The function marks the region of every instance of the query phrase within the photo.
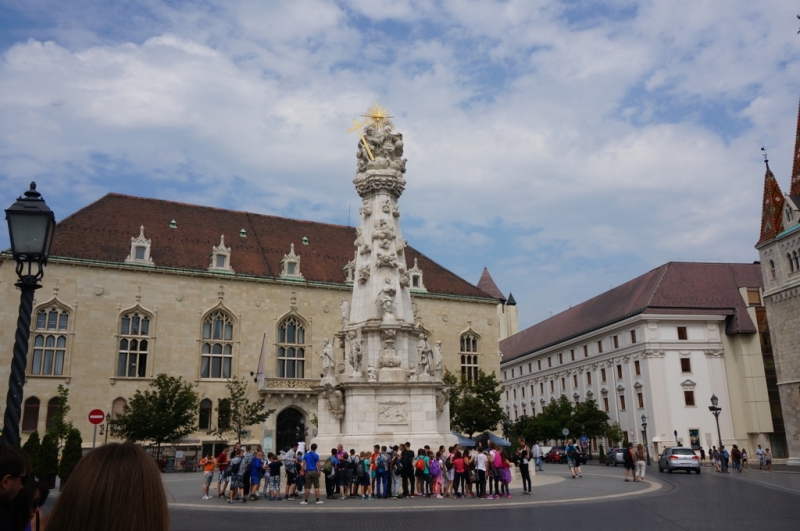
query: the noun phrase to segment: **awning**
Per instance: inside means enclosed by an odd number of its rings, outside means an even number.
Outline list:
[[[476,442],[471,439],[459,434],[455,432],[451,432],[457,439],[457,443],[462,447],[472,448],[476,446]]]

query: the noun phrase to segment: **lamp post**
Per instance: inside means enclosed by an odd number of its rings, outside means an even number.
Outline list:
[[[718,407],[718,398],[712,394],[711,400],[712,406],[709,406],[709,409],[715,417],[718,434],[718,442],[720,449],[722,446],[721,434],[719,424],[719,416],[722,409]]]
[[[19,280],[15,285],[21,290],[19,310],[4,420],[2,439],[5,444],[17,445],[19,441],[20,420],[27,359],[34,292],[42,286],[38,282],[43,278],[43,267],[47,263],[55,225],[54,215],[36,190],[36,183],[32,182],[29,190],[5,211],[8,222],[12,255],[16,263],[16,272]]]
[[[110,426],[111,416],[110,412],[106,414],[105,437],[104,444],[107,444],[108,434],[110,430]]]
[[[641,418],[642,427],[644,432],[644,438],[646,453],[646,462],[647,466],[651,466],[651,462],[649,450],[649,441],[647,437],[647,417],[643,414]]]

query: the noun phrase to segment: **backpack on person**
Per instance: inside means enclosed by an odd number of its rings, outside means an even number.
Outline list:
[[[451,454],[446,458],[445,463],[445,467],[447,471],[452,470],[453,466],[453,454]]]
[[[424,458],[422,457],[418,457],[415,464],[415,468],[420,471],[424,471],[425,469],[425,465]]]
[[[296,463],[294,457],[291,453],[288,453],[283,456],[283,463],[287,474],[292,474],[296,472]]]
[[[430,474],[436,476],[440,475],[441,471],[441,465],[439,460],[437,459],[432,459],[429,465]]]
[[[395,459],[392,469],[394,474],[398,475],[402,475],[403,468],[403,464],[401,459]]]
[[[365,473],[364,461],[360,459],[357,461],[356,468],[356,473],[358,477],[362,477],[366,474]]]
[[[572,444],[568,449],[568,456],[570,460],[578,462],[577,461],[579,457],[579,454],[576,447]]]
[[[234,475],[236,475],[240,473],[241,465],[241,460],[236,461],[235,459],[231,461],[226,470],[229,474]]]
[[[326,476],[330,476],[333,470],[333,462],[331,458],[329,457],[325,462],[322,467],[322,471]]]
[[[384,473],[386,470],[386,464],[385,460],[382,455],[383,454],[379,454],[376,465],[376,472],[379,473]]]

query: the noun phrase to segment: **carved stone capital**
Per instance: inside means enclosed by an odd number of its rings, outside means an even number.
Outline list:
[[[704,352],[707,357],[723,357],[724,355],[724,350],[722,349],[705,349]]]

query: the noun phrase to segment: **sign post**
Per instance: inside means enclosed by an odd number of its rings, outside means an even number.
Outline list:
[[[103,411],[99,409],[94,409],[88,413],[88,418],[89,422],[94,425],[93,435],[93,439],[92,448],[94,449],[96,444],[96,440],[97,426],[102,423],[105,419],[105,415]]]

